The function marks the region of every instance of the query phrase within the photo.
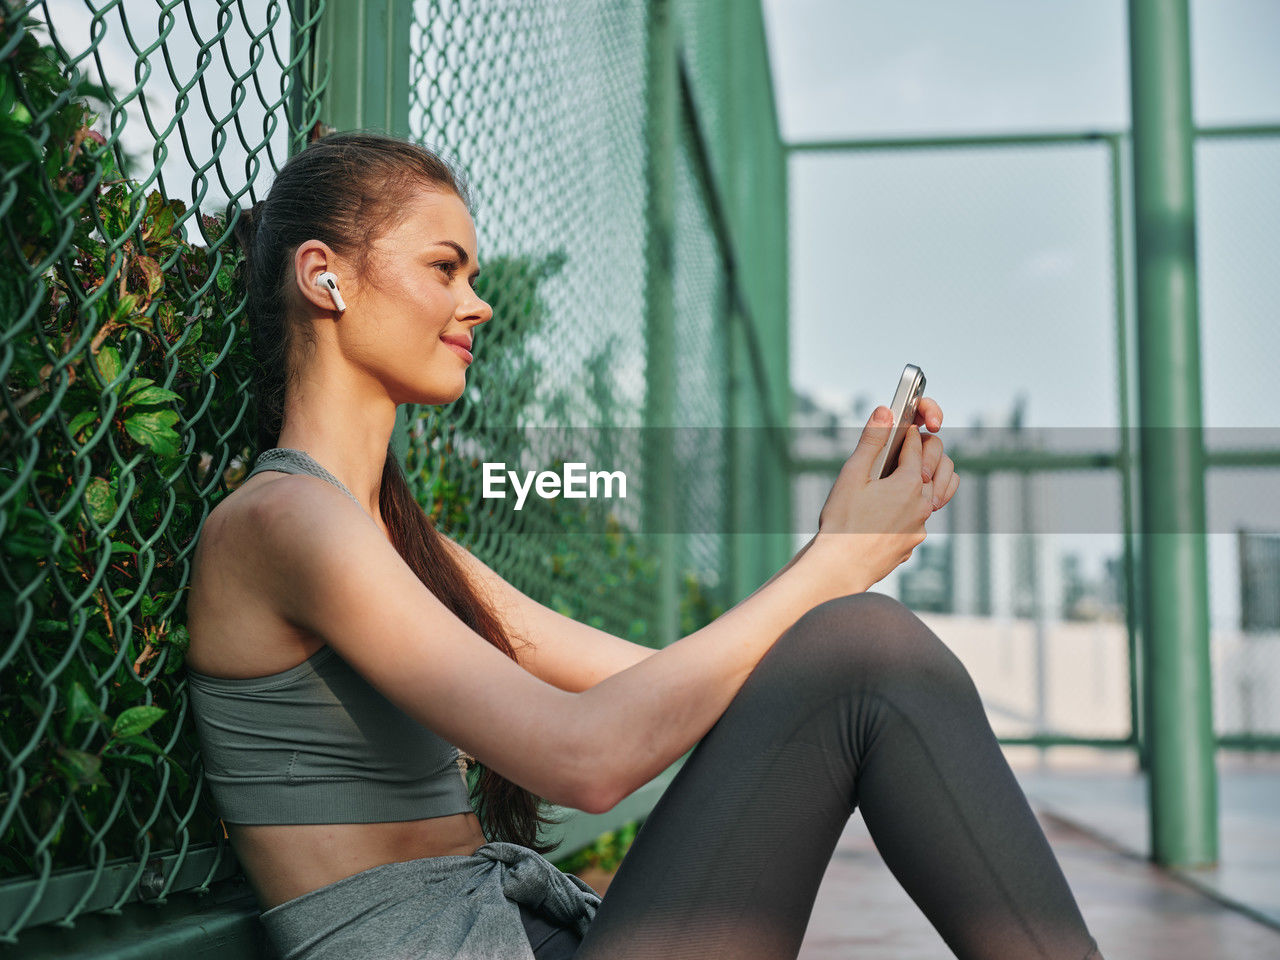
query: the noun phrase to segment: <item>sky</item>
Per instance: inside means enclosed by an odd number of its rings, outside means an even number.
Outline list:
[[[1118,423],[1117,339],[1109,155],[1097,145],[791,154],[791,368],[794,387],[839,408],[887,403],[904,362],[921,365],[952,426],[1004,420],[1021,394],[1027,423],[1076,440]],[[763,0],[783,141],[1125,130],[1129,124],[1127,5],[1123,0],[970,0],[962,5],[944,0]],[[1280,428],[1280,380],[1272,373],[1280,348],[1280,270],[1280,136],[1266,140],[1200,142],[1195,150],[1203,411],[1208,443],[1248,440],[1256,434],[1214,435],[1217,428],[1236,427]],[[1280,123],[1280,3],[1274,0],[1192,0],[1191,11],[1193,108],[1198,126]],[[1263,521],[1247,505],[1277,488],[1275,470],[1246,477],[1215,470],[1207,480],[1214,622],[1231,622],[1236,614],[1233,527],[1276,530],[1274,511]],[[1118,550],[1118,537],[1087,536],[1073,540],[1094,561]]]
[[[931,383],[950,388],[951,406],[964,422],[989,408],[1006,409],[1018,388],[1029,390],[1032,423],[1050,427],[1114,425],[1118,406],[1107,390],[1078,391],[1081,376],[1114,383],[1115,353],[1109,165],[1103,147],[1076,146],[792,155],[792,374],[797,388],[840,397],[893,385],[904,349],[935,358]],[[875,137],[1121,130],[1129,123],[1126,4],[1118,0],[1027,3],[1014,0],[863,2],[859,0],[764,0],[784,142]],[[1238,425],[1239,408],[1222,386],[1228,372],[1280,352],[1280,327],[1265,322],[1280,290],[1267,268],[1279,247],[1280,141],[1201,143],[1197,151],[1203,356],[1208,424]],[[1280,4],[1272,0],[1192,2],[1194,106],[1198,124],[1280,123]],[[1272,402],[1257,409],[1256,426],[1280,424]],[[992,382],[1010,381],[1004,396],[993,395]],[[1009,360],[1025,372],[1009,379]]]

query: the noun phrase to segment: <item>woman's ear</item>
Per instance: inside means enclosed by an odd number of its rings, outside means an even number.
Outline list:
[[[342,288],[344,294],[348,297],[355,280],[344,275],[343,264],[330,248],[320,240],[308,240],[299,245],[294,255],[295,281],[298,292],[305,301],[326,312],[335,312],[338,308],[331,290],[320,278],[325,274],[331,274]]]

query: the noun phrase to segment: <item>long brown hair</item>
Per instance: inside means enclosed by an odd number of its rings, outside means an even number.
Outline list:
[[[286,385],[296,370],[294,341],[312,335],[310,327],[289,314],[294,251],[304,241],[318,238],[366,274],[372,242],[407,208],[411,195],[424,188],[453,192],[471,209],[465,182],[447,162],[421,146],[373,131],[333,133],[313,141],[278,171],[267,197],[239,215],[233,236],[245,254],[245,282],[254,367],[257,454],[276,445],[282,428]],[[424,585],[455,615],[508,657],[517,659],[505,626],[468,578],[411,492],[399,462],[389,444],[380,485],[379,508],[395,548]],[[487,838],[521,844],[544,854],[555,846],[537,843],[540,826],[558,822],[545,816],[540,798],[481,765],[472,798]]]

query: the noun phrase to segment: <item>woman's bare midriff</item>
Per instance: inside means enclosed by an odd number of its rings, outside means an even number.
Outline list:
[[[382,864],[428,857],[471,854],[487,841],[474,812],[415,820],[374,823],[301,824],[224,824],[228,837],[263,910],[362,871]],[[322,639],[298,630],[274,612],[270,599],[262,596],[235,576],[235,557],[242,557],[246,544],[236,543],[226,520],[232,511],[242,507],[250,491],[281,476],[270,471],[251,478],[215,508],[206,521],[195,555],[188,604],[188,627],[192,638],[185,662],[192,670],[213,676],[245,678],[275,674],[300,663],[325,645]]]
[[[447,855],[470,855],[486,841],[475,814],[457,814],[435,818],[402,822],[287,825],[225,824],[231,843],[264,911],[301,895],[370,868],[392,862]]]

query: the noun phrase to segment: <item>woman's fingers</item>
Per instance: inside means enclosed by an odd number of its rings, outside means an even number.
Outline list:
[[[953,473],[948,483],[945,494],[941,501],[941,506],[945,506],[954,495],[957,489],[959,478],[958,474]]]
[[[893,475],[896,479],[900,474],[904,479],[922,476],[922,438],[917,428],[911,425],[906,432],[900,454],[898,467]],[[925,517],[931,511],[934,485],[932,479],[921,484],[921,496],[926,502],[922,506],[926,510]]]
[[[942,456],[933,478],[933,510],[940,509],[945,503],[950,483],[954,476],[954,464],[950,457]]]
[[[942,439],[934,435],[923,436],[922,443],[922,465],[921,478],[924,483],[937,478],[940,463],[943,458],[943,444]]]
[[[908,476],[922,476],[922,442],[920,434],[916,426],[910,426],[906,429],[899,456],[898,470],[908,469]]]
[[[916,411],[915,426],[925,426],[931,432],[936,433],[941,429],[943,418],[942,409],[934,399],[924,396],[918,403]]]
[[[888,441],[892,430],[893,420],[891,410],[882,405],[875,408],[862,433],[856,448],[846,462],[854,477],[864,483],[870,478],[871,468],[876,456]]]

